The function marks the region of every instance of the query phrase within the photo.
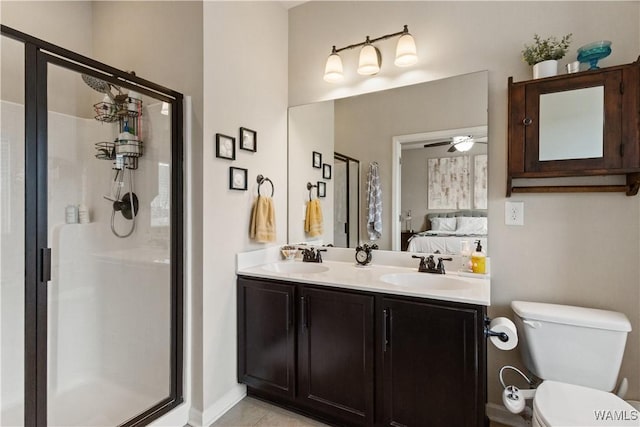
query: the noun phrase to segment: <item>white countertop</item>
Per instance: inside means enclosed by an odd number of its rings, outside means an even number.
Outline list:
[[[261,254],[256,257],[258,250],[252,253],[238,254],[238,275],[341,288],[423,298],[490,306],[490,280],[485,277],[475,277],[471,274],[452,271],[442,275],[427,273],[417,273],[417,267],[412,267],[374,264],[364,267],[358,266],[355,262],[347,261],[325,261],[320,265],[327,267],[326,271],[311,273],[289,273],[275,272],[264,268],[265,265],[276,263],[303,263],[299,260],[283,261],[268,255]],[[438,289],[431,289],[417,285],[393,285],[380,280],[381,276],[388,274],[405,274],[414,273],[424,276],[425,282],[442,281]],[[254,262],[247,262],[247,254]],[[450,282],[451,289],[446,288]]]

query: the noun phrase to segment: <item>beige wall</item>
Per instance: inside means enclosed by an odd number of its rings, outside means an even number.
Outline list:
[[[367,200],[366,195],[368,168],[371,162],[378,161],[383,203],[383,225],[382,236],[377,242],[380,248],[388,250],[392,248],[392,196],[392,138],[396,136],[487,125],[487,72],[478,72],[428,83],[335,100],[336,124],[335,151],[355,158],[361,161],[360,234],[363,240],[368,240],[366,219],[367,211]],[[426,180],[420,182],[425,185]]]
[[[287,225],[287,38],[288,34],[287,11],[277,2],[204,2],[204,103],[203,190],[202,194],[203,208],[203,374],[204,403],[199,425],[206,425],[240,399],[245,387],[237,384],[236,370],[236,292],[235,253],[269,246],[251,242],[248,236],[250,209],[257,190],[256,175],[262,174],[272,180],[275,186],[275,203],[277,240],[273,245],[286,243]],[[257,130],[257,153],[239,150],[234,162],[214,157],[214,135],[218,132],[235,136],[241,126]],[[228,190],[229,166],[248,168],[249,190],[245,192]],[[200,414],[195,414],[191,419],[195,426]]]
[[[613,41],[613,53],[600,64],[604,66],[633,62],[640,51],[639,1],[627,2],[309,2],[292,9],[289,18],[289,102],[293,105],[346,96],[485,69],[489,71],[489,224],[492,260],[492,316],[512,314],[508,303],[517,299],[582,305],[621,311],[631,319],[633,330],[629,337],[621,374],[630,378],[629,398],[640,398],[640,271],[638,263],[640,256],[640,199],[619,194],[545,194],[523,195],[513,199],[525,201],[525,223],[524,227],[504,226],[504,209],[506,181],[507,77],[523,80],[531,78],[531,68],[520,60],[520,51],[536,32],[542,35],[561,35],[572,32],[574,37],[569,56],[560,64],[575,59],[575,48],[595,40],[608,39]],[[377,77],[361,78],[355,73],[356,51],[344,52],[345,82],[333,86],[322,80],[322,70],[332,45],[342,46],[360,41],[368,34],[373,37],[400,30],[407,23],[417,42],[420,62],[408,70],[392,66],[394,42],[380,43],[384,65]],[[507,362],[522,366],[517,352],[500,352],[490,348],[489,353],[489,400],[500,403],[500,392],[496,370]]]
[[[93,37],[92,20],[92,5],[90,1],[10,1],[2,0],[0,4],[0,20],[4,25],[89,57],[92,55],[92,41]],[[55,66],[48,66],[48,81],[56,86],[55,96],[50,96],[48,100],[48,110],[85,118],[92,117],[92,106],[96,92],[87,87],[76,74]],[[9,61],[2,61],[2,80],[14,84],[2,84],[2,99],[24,104],[24,79],[17,74],[24,72],[24,63],[17,65]],[[23,50],[22,44],[2,41],[2,48],[14,51]],[[11,53],[4,51],[3,58],[12,58]],[[22,61],[25,54],[19,53],[19,57]]]

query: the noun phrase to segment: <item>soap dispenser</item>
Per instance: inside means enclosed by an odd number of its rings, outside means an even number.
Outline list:
[[[486,270],[486,254],[482,251],[481,240],[475,241],[476,245],[476,249],[471,255],[472,273],[485,274]]]

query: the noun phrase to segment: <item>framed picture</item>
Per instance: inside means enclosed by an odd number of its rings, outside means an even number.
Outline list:
[[[235,190],[239,190],[243,191],[247,190],[247,176],[248,170],[243,168],[231,167],[229,169],[229,189]]]
[[[317,193],[318,197],[326,197],[326,183],[321,181],[318,181],[317,184]]]
[[[232,160],[235,160],[235,138],[222,134],[216,133],[216,157],[221,158]]]
[[[240,141],[240,149],[253,152],[257,152],[257,132],[248,128],[240,127],[240,133],[239,137]]]
[[[318,168],[318,169],[322,168],[322,154],[318,152],[313,151],[312,156],[312,164],[313,168]]]
[[[431,158],[427,159],[427,203],[428,209],[471,209],[470,156],[457,156],[453,157]]]
[[[331,165],[327,164],[323,164],[323,178],[326,179],[331,179]]]

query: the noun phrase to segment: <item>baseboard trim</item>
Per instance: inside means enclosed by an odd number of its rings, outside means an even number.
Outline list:
[[[208,427],[216,421],[232,407],[246,396],[246,386],[238,384],[202,412],[196,410],[192,408],[189,415],[189,424],[194,427]]]
[[[188,422],[188,426],[193,427],[202,427],[202,412],[199,411],[191,407],[189,411]]]
[[[528,425],[524,418],[518,414],[514,414],[510,412],[502,405],[497,404],[493,403],[488,403],[486,406],[486,414],[488,418],[492,421],[505,425],[515,427],[527,427]]]

